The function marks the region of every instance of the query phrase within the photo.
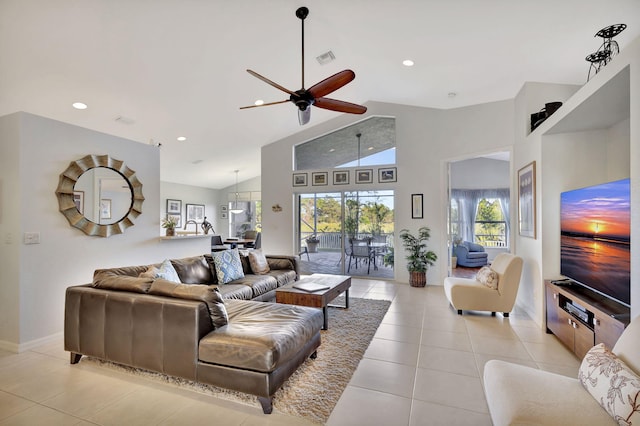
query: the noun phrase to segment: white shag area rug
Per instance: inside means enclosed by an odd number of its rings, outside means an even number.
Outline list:
[[[322,424],[326,422],[359,363],[391,303],[391,301],[354,298],[350,298],[349,309],[329,308],[329,329],[321,331],[321,344],[317,351],[317,359],[308,359],[275,394],[273,402],[274,410]],[[223,399],[258,407],[261,407],[255,396],[195,382],[158,373],[104,361],[89,357],[83,357],[81,362],[85,362],[142,376],[151,380],[158,381]],[[339,305],[345,305],[342,297],[333,302]]]

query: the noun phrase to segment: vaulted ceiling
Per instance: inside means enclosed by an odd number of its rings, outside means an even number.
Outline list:
[[[451,108],[512,98],[526,81],[584,84],[589,66],[584,57],[597,50],[602,40],[593,36],[601,27],[624,22],[629,27],[616,38],[621,47],[640,35],[640,0],[561,0],[514,1],[510,0],[310,0],[302,4],[289,0],[161,0],[0,0],[0,116],[18,111],[33,113],[144,143],[161,143],[161,180],[221,189],[234,183],[236,168],[243,180],[260,174],[260,147],[300,131],[295,107],[290,103],[242,111],[238,108],[262,98],[266,102],[288,99],[287,95],[246,73],[249,68],[290,89],[300,89],[300,23],[294,12],[305,4],[311,11],[305,23],[306,87],[344,69],[355,70],[356,80],[329,96],[355,103],[377,101],[437,108]],[[337,113],[313,108],[310,125],[336,117]],[[332,50],[336,60],[322,66],[314,58]],[[76,110],[70,105],[78,100],[89,105],[86,110]],[[406,58],[416,62],[412,68],[401,65]]]

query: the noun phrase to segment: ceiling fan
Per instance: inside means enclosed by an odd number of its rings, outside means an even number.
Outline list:
[[[304,21],[310,11],[305,7],[301,7],[296,10],[296,16],[301,20],[302,26],[302,89],[295,91],[288,90],[284,87],[249,69],[246,70],[251,75],[280,90],[290,95],[289,99],[280,101],[242,107],[239,109],[245,109],[279,104],[289,102],[294,103],[298,108],[298,117],[300,125],[308,124],[310,118],[310,106],[314,106],[325,109],[340,112],[356,114],[364,114],[368,109],[364,106],[343,101],[324,97],[351,82],[355,77],[355,73],[351,70],[344,70],[333,75],[327,78],[307,89],[304,88]]]

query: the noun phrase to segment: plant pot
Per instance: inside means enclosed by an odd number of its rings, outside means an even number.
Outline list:
[[[175,228],[166,228],[166,236],[175,236]]]
[[[409,272],[410,276],[409,282],[412,287],[425,287],[426,283],[426,272],[419,272],[411,271]]]
[[[318,249],[319,242],[311,242],[307,241],[307,245],[309,253],[316,253],[318,252],[317,247]]]

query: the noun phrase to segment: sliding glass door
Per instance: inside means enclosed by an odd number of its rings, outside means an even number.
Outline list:
[[[355,276],[364,276],[393,279],[394,192],[390,190],[383,191],[353,191],[329,193],[308,193],[298,195],[298,248],[301,255],[301,268],[303,274],[312,273],[345,274]]]

